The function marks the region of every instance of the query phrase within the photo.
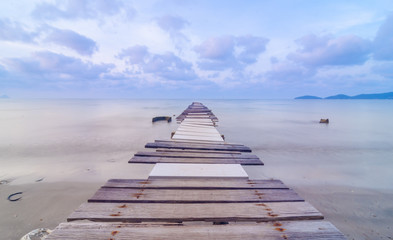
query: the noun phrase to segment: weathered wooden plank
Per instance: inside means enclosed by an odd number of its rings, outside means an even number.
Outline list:
[[[186,118],[205,118],[210,119],[216,121],[218,121],[218,118],[215,116],[211,114],[203,113],[188,113],[184,115],[180,115],[175,119],[180,120],[184,120]]]
[[[109,179],[103,187],[114,188],[127,188],[160,189],[289,189],[279,180],[253,180],[233,179],[211,178],[187,178],[158,178],[146,180],[136,179]]]
[[[223,142],[222,136],[218,133],[206,133],[190,132],[176,131],[174,136],[182,136],[189,137],[187,136],[198,138],[205,138],[220,139],[221,142]]]
[[[225,154],[238,154],[236,155],[243,154],[240,152],[219,150],[195,150],[189,149],[185,150],[179,149],[158,149],[160,148],[156,149],[156,152],[170,152],[187,153],[202,153],[200,154],[208,153],[212,153],[224,155]]]
[[[196,126],[210,126],[212,127],[216,124],[210,120],[205,122],[203,122],[199,120],[198,121],[196,120],[190,120],[187,118],[183,120],[183,123],[185,123]]]
[[[259,159],[248,158],[250,159],[244,158],[190,158],[168,157],[156,157],[138,156],[134,156],[127,162],[130,163],[142,163],[146,164],[165,163],[189,163],[212,164],[230,164],[253,165],[264,165],[264,163]]]
[[[213,130],[215,129],[216,131],[216,127],[213,125],[214,126],[209,125],[209,126],[202,125],[198,125],[185,123],[181,122],[179,127],[184,128],[191,129],[204,130],[202,129],[209,130]]]
[[[243,147],[246,145],[235,143],[226,143],[228,142],[223,143],[219,143],[205,142],[206,143],[200,142],[192,142],[177,140],[155,140],[155,142],[160,143],[171,143],[178,144],[182,143],[187,144],[205,144],[213,146],[215,145],[222,146],[222,145],[227,146],[236,146]]]
[[[191,113],[209,113],[213,114],[211,110],[207,108],[198,108],[200,109],[195,108],[193,109],[187,109],[183,111],[184,114]]]
[[[214,189],[210,190],[190,189],[141,189],[119,188],[101,188],[87,201],[92,202],[110,202],[131,203],[135,202],[146,203],[244,203],[248,202],[252,203],[267,202],[293,202],[304,201],[304,199],[302,198],[291,189]]]
[[[175,139],[171,139],[171,141],[175,143],[178,142],[188,143],[195,144],[207,144],[211,145],[220,144],[224,144],[225,142],[210,141],[206,140],[183,140]]]
[[[155,142],[153,143],[148,143],[144,146],[147,148],[160,148],[181,149],[189,149],[210,150],[221,150],[232,151],[247,152],[251,152],[251,149],[245,146],[239,146],[227,145],[221,144],[223,145],[217,145],[219,144],[214,145],[191,143],[173,143]]]
[[[189,122],[187,122],[189,121],[185,122],[184,123],[185,119],[181,124],[186,123],[184,124],[188,124],[184,126],[200,127],[213,128],[217,125],[214,122],[206,123]]]
[[[217,133],[211,134],[201,133],[203,134],[192,132],[180,132],[176,131],[172,139],[176,136],[191,137],[201,139],[217,139],[221,140],[218,142],[224,142],[222,137],[221,135]]]
[[[128,222],[139,222],[143,221],[156,222],[207,221],[215,222],[250,221],[260,222],[265,221],[307,220],[312,220],[323,219],[323,215],[307,202],[273,202],[271,203],[216,203],[194,204],[190,203],[184,204],[154,203],[84,203],[74,212],[68,217],[67,221],[84,220],[107,222],[113,221]]]
[[[183,120],[183,123],[186,123],[190,125],[197,126],[213,127],[215,126],[215,123],[211,121],[207,122],[203,122],[195,121],[187,120],[187,118]]]
[[[205,153],[181,152],[145,152],[142,151],[135,153],[135,156],[157,157],[187,158],[222,158],[226,159],[230,158],[245,159],[259,159],[257,155],[251,154],[233,154]]]
[[[188,123],[196,125],[203,125],[214,126],[214,123],[210,120],[212,119],[191,119],[187,118],[183,120],[184,123]]]
[[[115,239],[120,240],[133,239],[156,240],[166,239],[177,240],[197,240],[204,239],[227,240],[281,240],[285,239],[334,240],[345,240],[344,235],[339,232],[337,228],[327,221],[313,220],[308,221],[287,221],[273,222],[251,223],[246,224],[242,223],[237,224],[217,225],[193,225],[141,223],[64,223],[61,224],[45,239],[50,240],[78,240],[82,239],[87,240],[102,240]]]
[[[212,136],[217,137],[215,136],[221,137],[221,133],[220,135],[219,132],[215,132],[211,131],[210,132],[202,131],[204,132],[200,131],[184,130],[185,129],[179,130],[179,129],[174,133],[184,135],[205,136]]]
[[[209,116],[212,116],[212,113],[194,113],[190,112],[189,114],[188,112],[188,115],[195,116],[207,116],[205,115]]]
[[[183,126],[179,127],[176,131],[177,132],[192,132],[207,134],[212,133],[219,134],[219,132],[214,128],[210,129],[202,128],[196,128],[182,127]]]
[[[191,118],[187,117],[184,119],[184,122],[197,122],[206,123],[210,123],[212,122],[210,118],[206,119],[198,118],[199,119],[195,118]]]

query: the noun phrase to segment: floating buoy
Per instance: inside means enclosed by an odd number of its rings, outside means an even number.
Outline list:
[[[168,123],[172,121],[172,118],[168,116],[156,116],[158,117],[154,117],[152,120],[153,123],[157,121],[167,121]]]
[[[320,122],[318,123],[324,123],[328,124],[329,123],[329,119],[320,119]]]

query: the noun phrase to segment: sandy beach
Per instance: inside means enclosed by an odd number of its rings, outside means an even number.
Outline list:
[[[53,229],[60,223],[66,221],[66,219],[76,208],[94,194],[94,193],[106,180],[93,182],[36,182],[28,184],[4,184],[0,186],[0,207],[1,211],[0,226],[0,233],[1,239],[19,239],[25,234],[32,230],[39,228],[46,228]],[[288,183],[286,183],[320,211],[322,212],[327,220],[332,222],[349,239],[392,239],[391,216],[393,212],[393,191],[389,190],[376,190],[357,188],[353,188],[338,186],[292,186]],[[11,202],[6,200],[7,196],[11,193],[23,191],[22,199],[16,202]],[[140,168],[141,172],[149,173],[149,169],[144,168]]]

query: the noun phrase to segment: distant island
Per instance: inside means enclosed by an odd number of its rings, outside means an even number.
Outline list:
[[[320,97],[308,95],[305,95],[305,96],[296,97],[295,99],[323,99]]]
[[[362,94],[354,96],[349,96],[344,94],[340,94],[323,98],[316,96],[307,95],[294,98],[297,99],[393,99],[393,92],[389,92],[387,93],[369,94]]]
[[[1,94],[0,99],[8,99],[10,97],[6,95],[2,95]]]

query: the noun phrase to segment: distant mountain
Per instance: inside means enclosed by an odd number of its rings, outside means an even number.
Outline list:
[[[357,95],[352,97],[352,99],[393,99],[393,92],[387,92],[389,93],[372,94],[363,94]]]
[[[389,93],[370,94],[362,94],[354,96],[349,96],[344,94],[340,94],[323,98],[326,99],[393,99],[393,92],[387,92]],[[297,97],[294,99],[322,99],[322,98],[315,96],[311,96],[308,95],[304,96]]]
[[[352,97],[342,94],[338,94],[338,95],[331,96],[324,98],[327,99],[351,99]]]
[[[321,98],[316,96],[306,95],[304,96],[297,97],[294,99],[323,99]]]
[[[6,95],[2,95],[1,94],[0,99],[8,99],[10,97]]]

